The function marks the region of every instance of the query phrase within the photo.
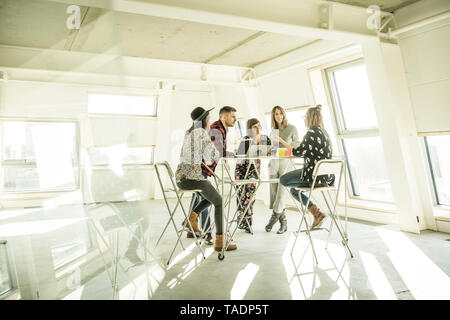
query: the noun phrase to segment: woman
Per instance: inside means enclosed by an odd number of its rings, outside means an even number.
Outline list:
[[[202,199],[191,211],[188,219],[195,233],[200,234],[201,232],[197,224],[197,215],[212,204],[215,206],[215,215],[216,237],[214,245],[215,251],[221,251],[224,243],[222,233],[223,232],[222,199],[220,195],[212,185],[212,184],[203,177],[201,165],[204,160],[207,165],[219,159],[219,152],[211,141],[207,130],[209,130],[209,111],[213,109],[207,111],[200,107],[196,107],[191,113],[191,117],[194,122],[190,129],[186,133],[183,143],[180,158],[180,163],[177,168],[175,176],[179,188],[187,190],[199,189]],[[229,243],[227,250],[229,251],[238,248],[235,244]],[[184,220],[182,224],[184,227],[188,227],[188,221]]]
[[[237,199],[237,207],[239,211],[238,218],[241,222],[238,227],[250,233],[250,226],[252,225],[252,221],[254,200],[254,194],[256,190],[256,184],[247,184],[238,186]],[[243,139],[239,146],[237,154],[240,155],[246,155],[250,147],[254,145],[271,145],[270,139],[265,135],[261,135],[261,126],[259,120],[253,118],[248,120],[246,126],[247,130],[247,134]],[[260,161],[259,159],[250,164],[250,160],[238,161],[235,170],[235,179],[238,180],[258,178],[260,171]],[[248,207],[246,212],[243,211]],[[265,154],[261,156],[268,156]]]
[[[284,147],[292,151],[292,142],[299,140],[297,130],[295,126],[288,124],[285,111],[281,106],[275,106],[272,110],[271,115],[272,137],[272,141],[278,142],[280,144]],[[275,183],[270,185],[270,208],[274,210],[271,217],[265,228],[266,232],[270,232],[272,228],[277,221],[280,221],[280,227],[276,234],[281,234],[287,231],[287,221],[285,213],[285,199],[286,193],[285,188]],[[279,178],[286,172],[290,161],[286,159],[280,159],[278,160],[272,160],[269,165],[270,178]]]
[[[280,183],[284,186],[291,187],[290,192],[297,201],[300,201],[299,192],[294,188],[299,187],[310,187],[314,180],[312,175],[315,165],[319,160],[332,158],[332,148],[329,136],[323,125],[323,119],[321,111],[321,105],[316,106],[308,109],[305,118],[305,124],[308,129],[301,143],[297,147],[293,149],[293,156],[304,157],[304,168],[287,173],[280,178]],[[304,205],[308,204],[309,212],[314,216],[314,220],[311,229],[321,225],[325,216],[315,204],[308,200],[307,196],[301,192],[301,199]],[[316,178],[316,185],[324,185],[329,186],[333,184],[335,179],[334,175],[323,175]]]

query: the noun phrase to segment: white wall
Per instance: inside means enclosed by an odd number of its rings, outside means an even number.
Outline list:
[[[450,66],[449,62],[450,44],[450,18],[446,19],[400,35],[399,42],[403,58],[411,100],[413,107],[418,132],[450,131]],[[404,20],[408,17],[408,23],[413,19],[424,18],[450,9],[450,1],[421,1],[414,5],[409,6],[396,12],[396,17]]]
[[[255,109],[255,88],[247,88],[243,86],[224,85],[170,84],[158,90],[127,88],[65,84],[44,82],[16,81],[10,81],[0,84],[0,116],[5,117],[36,119],[65,119],[79,122],[80,135],[81,159],[89,148],[94,147],[127,144],[132,140],[134,145],[156,145],[155,162],[168,161],[175,172],[178,163],[182,140],[185,132],[191,124],[190,113],[197,106],[208,108],[215,107],[211,114],[211,122],[217,120],[220,108],[226,104],[238,108],[237,116],[247,119],[250,115],[249,104]],[[161,198],[160,188],[153,168],[142,166],[122,167],[119,171],[109,168],[85,168],[83,179],[84,200],[98,202]],[[88,92],[119,94],[139,94],[158,95],[158,118],[104,117],[87,116]],[[38,205],[37,201],[28,201],[29,205]],[[16,206],[24,202],[8,202]],[[229,138],[233,137],[232,131]]]
[[[279,73],[273,75],[259,80],[259,88],[261,99],[262,108],[263,112],[270,112],[274,106],[279,105],[285,108],[300,106],[311,105],[314,103],[309,83],[307,71],[305,68],[300,66],[294,69]]]
[[[265,114],[271,111],[274,106],[279,105],[286,108],[309,105],[313,105],[314,102],[309,82],[307,71],[304,67],[300,66],[268,76],[258,80],[258,85],[254,104],[258,105],[258,116],[262,124],[263,128],[270,132],[271,128],[266,128]],[[260,188],[256,199],[265,201],[268,205],[270,196],[268,184],[263,184]],[[289,195],[286,195],[286,200],[289,205],[291,202]]]
[[[209,107],[215,106],[211,119],[217,120],[220,107],[226,104],[235,106],[247,116],[246,102],[242,88],[230,86],[223,87],[193,86],[173,90],[172,86],[161,90],[125,89],[114,87],[97,87],[82,85],[9,81],[0,85],[1,95],[0,116],[32,119],[65,119],[79,122],[81,157],[89,147],[129,144],[131,139],[133,145],[156,145],[155,161],[169,161],[175,171],[178,161],[183,134],[191,124],[190,113],[196,106]],[[87,169],[83,178],[84,183],[83,187],[85,201],[118,201],[155,198],[155,191],[159,189],[153,167],[137,166],[135,167],[124,167],[118,172],[108,168]],[[87,92],[98,92],[116,94],[159,94],[158,118],[94,117],[87,115]],[[24,202],[13,202],[18,205]]]

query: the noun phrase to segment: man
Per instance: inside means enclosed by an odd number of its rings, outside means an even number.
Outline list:
[[[219,120],[210,125],[210,133],[211,140],[219,152],[221,157],[234,157],[234,153],[225,151],[227,150],[227,131],[229,127],[233,127],[236,121],[235,108],[230,106],[223,106],[219,112]],[[201,220],[202,230],[207,232],[207,236],[206,241],[208,244],[212,244],[212,236],[210,230],[210,221],[208,213],[209,209],[205,209],[201,214]],[[213,175],[210,170],[214,171],[218,163],[213,162],[208,169],[203,162],[202,167],[202,172],[204,177],[206,178]],[[194,194],[191,201],[194,207],[202,198],[198,195]],[[192,234],[188,232],[187,237],[189,238],[193,238]]]
[[[236,114],[235,116],[236,109],[229,106],[225,106],[219,110],[219,120],[215,122],[210,125],[210,132],[211,140],[218,150],[222,158],[223,157],[234,157],[234,153],[226,151],[227,147],[227,141],[226,139],[227,135],[227,131],[229,127],[234,127],[236,120]],[[203,164],[202,166],[203,171],[206,175],[211,176],[212,174]],[[218,163],[214,163],[209,167],[213,172]]]

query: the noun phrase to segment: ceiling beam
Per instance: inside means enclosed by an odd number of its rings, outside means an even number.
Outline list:
[[[254,68],[257,66],[270,61],[286,55],[293,52],[299,51],[299,50],[311,45],[324,40],[320,39],[315,39],[300,46],[286,51],[278,54],[275,56],[273,56],[262,61],[260,61],[248,67]]]
[[[364,8],[340,4],[333,2],[317,0],[244,0],[232,0],[222,1],[200,0],[193,1],[175,0],[40,0],[47,1],[108,9],[116,11],[174,19],[260,31],[314,38],[342,41],[363,42],[368,39],[377,38],[377,31],[367,28],[367,21],[374,14]],[[389,16],[393,14],[386,12],[380,12],[381,16]]]
[[[208,64],[143,58],[120,56],[116,47],[112,48],[106,52],[99,54],[60,50],[0,45],[0,71],[4,71],[10,75],[10,80],[51,80],[55,82],[67,82],[92,83],[93,79],[112,82],[122,86],[127,84],[121,80],[132,79],[142,82],[155,81],[164,81],[174,83],[191,82],[189,83],[247,86],[253,84],[242,77],[252,69],[244,67],[227,66]]]
[[[204,61],[204,63],[208,63],[223,56],[228,53],[236,49],[253,40],[265,34],[265,32],[262,32],[260,31],[243,40],[232,46],[213,56]]]
[[[327,56],[331,57],[337,53],[344,52],[349,55],[354,54],[355,51],[361,50],[358,44],[345,43],[333,41],[320,40],[281,56],[255,66],[256,80],[260,80],[267,77],[301,66],[308,66],[315,61],[320,61],[323,57]]]

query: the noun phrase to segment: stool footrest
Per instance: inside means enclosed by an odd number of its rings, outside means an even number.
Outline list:
[[[303,233],[316,231],[325,230],[329,232],[329,229],[328,228],[324,228],[320,227],[321,228],[316,228],[309,230],[300,230],[300,233]],[[294,235],[298,234],[297,233],[297,231],[293,232]]]

